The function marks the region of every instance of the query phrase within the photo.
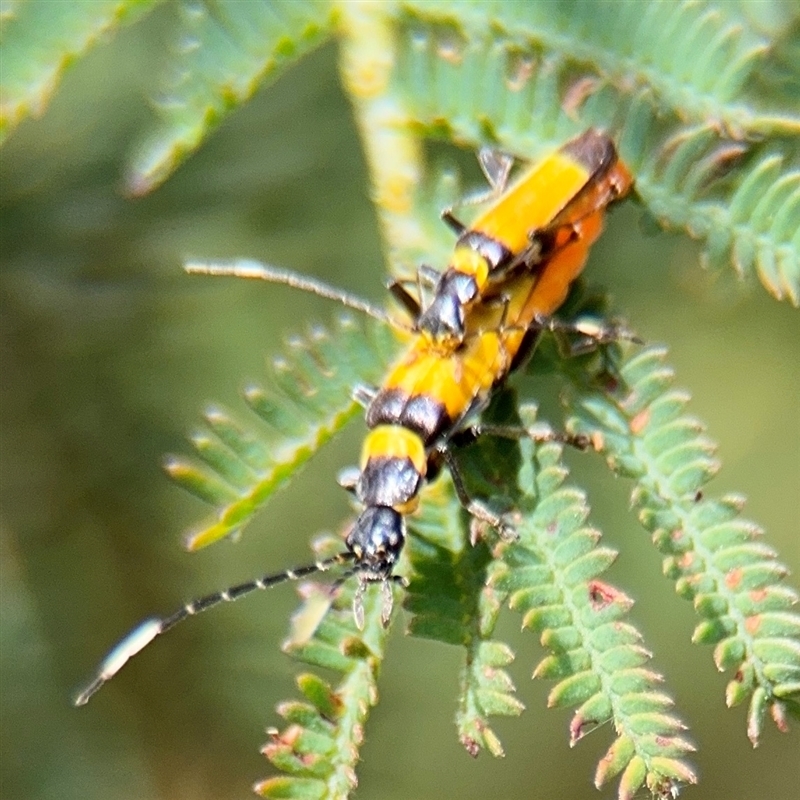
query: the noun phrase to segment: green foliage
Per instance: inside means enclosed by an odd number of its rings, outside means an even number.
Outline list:
[[[533,452],[530,442],[521,442],[525,455],[519,479],[520,497],[517,505],[525,520],[519,527],[520,540],[508,546],[494,565],[489,584],[508,595],[510,607],[523,615],[523,628],[535,630],[547,653],[534,669],[534,676],[557,681],[548,698],[550,707],[576,707],[570,727],[571,746],[597,726],[611,719],[616,738],[598,764],[595,781],[598,788],[620,773],[619,798],[630,798],[644,785],[655,795],[668,795],[673,786],[697,781],[684,757],[695,748],[680,735],[686,727],[669,710],[673,702],[658,688],[663,678],[647,666],[651,656],[636,628],[626,618],[632,602],[624,593],[600,578],[616,558],[616,552],[600,544],[600,532],[585,524],[589,511],[583,493],[563,483],[567,472],[560,459],[561,447],[550,443]],[[534,418],[523,408],[523,421],[530,426]]]
[[[139,195],[151,191],[170,175],[185,158],[196,149],[229,112],[248,100],[265,81],[274,79],[287,67],[330,35],[332,27],[331,6],[323,0],[275,0],[267,3],[218,0],[211,2],[181,0],[177,3],[180,22],[175,32],[174,54],[169,63],[162,93],[157,101],[162,123],[141,145],[131,164],[127,181],[129,192]]]
[[[370,324],[366,330],[347,317],[339,321],[333,334],[320,327],[314,328],[308,336],[290,339],[285,356],[273,359],[270,372],[270,389],[250,385],[244,392],[244,399],[263,424],[258,427],[238,423],[224,410],[215,406],[205,412],[206,429],[191,438],[201,463],[171,456],[164,464],[168,474],[185,488],[216,509],[215,519],[187,536],[187,548],[197,550],[225,537],[236,537],[251,518],[332,436],[358,414],[360,408],[352,396],[353,386],[376,383],[396,344],[387,326]],[[348,359],[341,359],[341,353],[348,353]]]
[[[54,3],[50,0],[27,0],[23,2],[4,3],[0,10],[0,30],[3,36],[0,58],[2,62],[2,90],[0,94],[0,144],[27,115],[38,116],[42,114],[65,70],[73,61],[81,56],[101,38],[114,32],[123,24],[138,20],[157,0],[74,0]]]
[[[798,131],[798,120],[789,115],[763,113],[744,101],[746,85],[763,60],[770,42],[741,23],[741,18],[726,7],[711,3],[651,2],[645,8],[634,0],[577,0],[556,4],[521,4],[498,1],[470,4],[463,10],[447,0],[402,4],[411,22],[422,27],[446,26],[467,41],[484,38],[488,22],[492,25],[492,39],[506,48],[518,48],[520,53],[536,58],[551,54],[608,82],[622,96],[636,95],[643,89],[651,92],[658,107],[678,113],[684,120],[704,123],[713,118],[733,131]]]
[[[693,642],[714,645],[714,660],[718,669],[735,673],[725,692],[729,707],[749,699],[748,736],[756,746],[768,711],[780,729],[785,730],[787,711],[797,707],[800,690],[800,614],[792,610],[800,598],[796,591],[782,582],[788,573],[771,548],[759,540],[764,533],[757,524],[739,517],[744,499],[730,494],[719,499],[704,498],[704,486],[718,470],[714,443],[708,439],[700,422],[684,412],[690,396],[673,387],[674,372],[665,362],[665,349],[652,346],[626,360],[620,367],[620,382],[611,382],[601,391],[575,393],[568,404],[575,415],[570,427],[591,435],[613,471],[636,481],[631,503],[644,527],[651,533],[654,544],[664,556],[664,575],[675,581],[677,595],[691,601],[701,619],[693,633]]]
[[[796,306],[800,301],[800,227],[800,170],[787,168],[784,157],[778,152],[767,152],[747,160],[724,198],[708,191],[720,183],[719,173],[727,170],[726,161],[743,157],[740,145],[720,143],[713,131],[703,128],[670,142],[663,150],[650,156],[641,164],[631,163],[636,171],[638,192],[646,200],[649,210],[665,225],[679,227],[704,242],[703,258],[707,266],[718,267],[729,261],[742,278],[755,271],[764,286],[778,299],[788,299]]]
[[[441,139],[471,148],[488,142],[532,159],[592,124],[614,131],[646,211],[662,225],[699,239],[709,266],[731,265],[743,278],[755,274],[772,295],[800,304],[800,114],[790,103],[798,80],[796,59],[775,64],[772,54],[797,52],[798,19],[768,3],[779,23],[757,26],[741,3],[578,0],[560,3],[348,2],[186,0],[174,3],[177,20],[158,107],[161,122],[132,155],[126,187],[136,195],[155,189],[234,110],[314,47],[335,36],[340,44],[342,81],[361,130],[390,262],[399,270],[441,255],[451,244],[434,220],[439,197],[451,189],[424,165],[419,139]],[[643,787],[663,798],[696,778],[684,759],[691,749],[638,630],[627,618],[631,599],[601,577],[616,557],[588,524],[584,494],[566,485],[559,446],[481,443],[470,453],[490,471],[483,486],[518,515],[519,542],[469,541],[467,521],[444,480],[429,489],[407,550],[409,633],[458,646],[464,652],[456,721],[459,738],[469,752],[504,753],[488,719],[522,712],[507,670],[514,651],[494,634],[503,604],[521,613],[524,628],[537,632],[545,652],[533,675],[555,681],[548,704],[575,708],[569,742],[610,719],[615,738],[596,767],[598,787],[619,775],[618,797],[629,798]],[[768,712],[782,730],[800,695],[800,616],[793,610],[798,594],[782,582],[787,573],[755,524],[740,519],[740,498],[706,499],[702,489],[719,467],[701,424],[684,413],[688,395],[674,389],[662,349],[652,347],[618,362],[614,378],[569,365],[571,428],[588,434],[615,473],[634,479],[633,506],[665,559],[664,571],[701,617],[692,638],[713,646],[717,669],[733,672],[725,695],[729,706],[749,701],[747,733],[755,745]],[[205,413],[206,429],[192,438],[200,463],[173,457],[166,468],[179,483],[215,508],[215,519],[189,538],[192,550],[238,533],[273,494],[359,411],[350,394],[355,385],[377,383],[397,344],[387,328],[344,321],[332,334],[319,330],[289,343],[286,355],[272,362],[268,389],[248,388],[244,400],[259,419],[243,424],[216,407]],[[306,673],[297,680],[305,701],[284,704],[279,711],[290,726],[264,749],[284,777],[268,779],[256,787],[266,797],[343,797],[352,790],[365,719],[377,699],[377,679],[385,644],[378,592],[367,592],[365,630],[357,631],[350,608],[352,587],[345,585],[322,616],[318,599],[309,602],[286,649],[298,660],[342,674],[337,686]],[[6,136],[26,116],[41,113],[65,67],[98,39],[143,14],[155,2],[28,2],[0,4],[3,69],[1,135]]]
[[[742,278],[754,273],[774,296],[800,303],[800,173],[796,165],[800,116],[765,117],[741,113],[743,94],[724,81],[724,91],[713,79],[728,71],[709,66],[707,78],[721,93],[712,104],[705,82],[668,91],[675,81],[646,81],[649,70],[642,70],[638,80],[618,81],[616,69],[584,61],[585,53],[557,48],[551,52],[526,39],[500,40],[471,32],[480,29],[476,19],[464,30],[453,16],[428,29],[415,17],[405,18],[398,43],[395,90],[413,125],[427,135],[444,136],[474,148],[489,139],[512,152],[530,154],[550,150],[589,125],[617,129],[620,151],[636,177],[638,195],[661,226],[678,229],[702,241],[706,263],[716,267],[729,262]],[[603,29],[587,17],[568,17],[575,30],[567,44],[583,42],[583,31],[602,37]],[[763,55],[763,46],[744,48],[738,56],[738,68],[752,70]],[[696,12],[701,4],[653,4],[649,7],[674,16]],[[601,19],[613,19],[616,27],[619,14],[639,16],[640,3],[620,3]],[[654,48],[653,54],[668,53],[674,63],[697,65],[701,58],[672,59],[679,47],[674,41],[669,48]],[[759,143],[754,131],[770,127],[790,136]],[[741,42],[741,25],[732,20],[720,40]],[[660,33],[662,22],[654,11],[640,23]],[[723,18],[721,10],[702,15],[704,21]],[[736,96],[738,105],[723,104],[721,97]],[[521,4],[500,4],[501,9],[522,9]],[[419,7],[429,13],[435,6],[424,3]],[[579,3],[584,12],[593,4]]]
[[[420,175],[401,129],[437,134],[473,147],[490,140],[529,159],[592,124],[618,130],[622,154],[636,172],[640,196],[659,223],[701,239],[708,264],[730,263],[741,276],[755,274],[774,296],[800,303],[800,174],[797,169],[800,116],[796,100],[797,73],[775,56],[796,47],[798,21],[781,4],[761,3],[759,28],[746,10],[729,3],[653,0],[643,13],[639,0],[575,0],[558,4],[491,2],[388,2],[373,6],[306,0],[242,3],[235,0],[176,0],[178,20],[174,27],[172,51],[157,103],[162,122],[139,147],[128,171],[128,190],[140,195],[160,184],[229,113],[307,52],[335,34],[341,39],[343,81],[359,112],[390,249],[418,253],[425,236],[392,219]],[[3,129],[8,131],[25,115],[42,110],[64,66],[103,33],[151,2],[58,3],[63,19],[38,19],[47,3],[32,0],[19,6],[9,5],[4,20]]]
[[[291,777],[276,777],[257,783],[253,790],[264,797],[305,799],[312,798],[346,797],[357,784],[355,768],[369,710],[378,700],[377,678],[384,655],[387,631],[381,623],[382,601],[379,592],[367,592],[365,599],[365,623],[362,631],[356,629],[352,607],[352,588],[345,585],[332,601],[332,608],[319,620],[319,606],[328,604],[315,592],[295,618],[295,632],[283,648],[296,659],[314,667],[342,673],[342,678],[335,688],[316,674],[306,673],[297,677],[297,684],[306,701],[285,702],[277,709],[289,726],[281,733],[271,732],[271,740],[262,750],[274,766]],[[303,632],[308,624],[303,616],[309,612],[317,618],[311,623],[312,633]]]
[[[410,615],[408,630],[410,634],[436,640],[462,648],[464,652],[456,720],[459,740],[473,756],[484,748],[497,757],[503,755],[502,743],[489,724],[489,716],[520,714],[524,707],[516,697],[513,682],[505,670],[515,656],[506,644],[491,638],[503,598],[487,582],[487,570],[492,559],[488,546],[482,542],[472,547],[465,541],[462,509],[444,479],[426,492],[420,517],[412,520],[413,541],[409,551],[411,574],[404,604]]]

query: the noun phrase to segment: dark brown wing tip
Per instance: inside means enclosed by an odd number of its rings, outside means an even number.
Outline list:
[[[606,171],[617,161],[617,152],[613,140],[605,133],[590,127],[587,131],[566,143],[560,150],[587,168],[592,175]]]

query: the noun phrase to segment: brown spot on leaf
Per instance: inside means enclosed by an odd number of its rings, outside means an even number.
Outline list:
[[[506,85],[509,90],[513,92],[521,90],[527,84],[534,73],[536,66],[536,62],[528,55],[517,51],[510,54],[507,68],[508,72],[506,80]]]
[[[745,629],[752,635],[756,635],[760,627],[762,620],[761,615],[752,615],[754,616],[747,617],[745,621]]]
[[[647,408],[637,414],[631,419],[629,427],[632,433],[637,435],[642,432],[649,422],[650,416],[650,410]]]
[[[618,604],[622,604],[629,599],[625,594],[615,587],[602,581],[596,580],[591,580],[588,585],[589,598],[594,611],[599,611],[613,603]]]
[[[726,586],[731,589],[736,589],[740,584],[743,576],[742,569],[738,567],[732,569],[726,574],[725,579]]]
[[[602,431],[598,430],[592,432],[590,436],[590,440],[592,448],[597,452],[600,453],[605,449],[605,437]]]
[[[695,559],[695,555],[694,551],[688,551],[680,555],[676,560],[678,567],[683,571],[688,571],[693,566]]]
[[[688,541],[685,530],[681,528],[673,529],[669,534],[669,543],[673,552],[677,550],[681,549],[681,545],[686,544]],[[653,538],[656,542],[656,534]]]
[[[709,162],[711,167],[704,173],[703,190],[708,189],[712,183],[726,176],[736,165],[740,163],[750,148],[742,143],[734,142],[732,143],[726,143],[716,149]]]
[[[781,733],[787,733],[789,730],[788,722],[786,716],[786,709],[785,704],[779,701],[774,701],[770,707],[770,711],[772,718],[778,729]]]
[[[767,595],[766,589],[757,589],[751,590],[748,594],[751,601],[755,603],[759,603],[766,599]]]
[[[480,746],[476,740],[471,737],[465,736],[461,738],[461,742],[464,747],[469,755],[475,758],[479,755],[480,751]]]
[[[579,112],[581,107],[588,98],[598,90],[601,85],[601,81],[594,76],[586,76],[572,82],[566,91],[561,105],[564,112],[570,119],[577,120],[579,116]]]
[[[586,735],[596,728],[601,722],[595,719],[585,719],[581,714],[576,713],[571,720],[569,728],[570,736],[569,746],[572,747]]]

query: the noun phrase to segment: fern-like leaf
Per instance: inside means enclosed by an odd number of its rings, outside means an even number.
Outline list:
[[[666,226],[677,226],[705,242],[704,259],[708,265],[717,266],[727,261],[733,264],[738,274],[743,277],[755,271],[764,286],[778,299],[788,298],[794,305],[800,304],[800,170],[787,168],[783,157],[777,151],[759,156],[732,178],[732,186],[723,197],[710,195],[708,191],[729,156],[741,156],[741,151],[727,143],[721,143],[713,131],[705,129],[682,136],[665,149],[657,150],[642,163],[630,163],[636,172],[638,191],[653,214]]]
[[[800,303],[800,171],[787,165],[790,158],[775,146],[770,152],[743,159],[748,147],[721,138],[714,126],[688,127],[682,123],[665,123],[647,91],[624,96],[607,84],[575,72],[559,55],[520,55],[518,48],[479,37],[464,42],[451,33],[408,26],[398,45],[398,65],[393,89],[409,117],[409,126],[474,147],[493,139],[510,152],[524,153],[528,159],[555,148],[587,126],[617,127],[620,152],[635,174],[639,195],[664,227],[679,228],[704,242],[704,261],[715,266],[728,261],[741,277],[754,272],[775,297]]]
[[[272,495],[326,442],[361,410],[351,395],[355,386],[376,383],[397,342],[387,325],[372,323],[363,328],[349,318],[342,318],[331,333],[318,326],[308,337],[289,340],[286,356],[273,359],[270,377],[270,390],[248,387],[243,394],[248,405],[265,425],[242,425],[220,408],[209,409],[205,415],[207,430],[195,435],[192,441],[202,464],[179,457],[169,457],[164,465],[169,475],[190,492],[216,507],[216,519],[188,536],[187,548],[196,550],[227,536],[235,536]]]
[[[378,701],[377,680],[388,631],[381,623],[382,597],[377,585],[365,593],[365,625],[361,632],[356,628],[352,608],[352,587],[346,585],[341,588],[327,613],[319,620],[319,605],[326,609],[329,604],[313,591],[295,619],[295,633],[284,646],[284,650],[303,663],[344,674],[335,688],[316,674],[306,673],[299,676],[297,682],[305,701],[284,702],[277,710],[289,725],[283,732],[274,731],[263,752],[276,768],[287,775],[267,779],[255,785],[254,790],[263,797],[331,800],[347,797],[357,783],[355,771],[369,710]],[[308,625],[305,615],[312,615],[313,634],[300,631]],[[328,544],[341,549],[341,542],[337,540]]]
[[[560,707],[577,706],[569,729],[573,746],[589,730],[611,719],[617,736],[598,765],[595,781],[598,788],[621,773],[618,798],[632,798],[644,785],[654,794],[663,794],[680,783],[695,783],[696,777],[684,757],[695,748],[682,736],[685,726],[671,711],[672,700],[659,689],[662,677],[647,666],[651,653],[643,646],[641,634],[625,618],[632,602],[625,594],[600,578],[616,557],[616,552],[599,544],[600,533],[585,524],[589,512],[583,493],[563,483],[567,475],[559,445],[547,444],[534,449],[530,442],[522,442],[523,464],[519,478],[521,522],[518,528],[520,540],[506,547],[492,567],[490,585],[508,595],[510,607],[523,615],[523,627],[536,631],[547,653],[534,670],[534,676],[558,681],[550,693],[549,706]],[[534,414],[523,407],[524,421],[530,425]]]
[[[650,92],[663,112],[667,110],[683,119],[701,123],[720,122],[736,133],[777,131],[796,132],[800,129],[800,118],[786,114],[761,114],[745,101],[743,91],[769,48],[769,41],[741,24],[741,19],[719,3],[711,7],[695,1],[652,0],[645,7],[637,0],[575,0],[569,3],[551,4],[492,2],[457,4],[443,0],[403,3],[403,10],[419,25],[450,27],[455,36],[472,41],[492,30],[495,43],[502,42],[533,57],[553,54],[577,67],[589,68],[597,79],[613,84],[623,96],[636,94],[643,89]]]
[[[486,585],[487,571],[492,556],[484,542],[471,547],[464,538],[465,522],[463,510],[454,495],[449,481],[440,480],[426,492],[420,517],[412,519],[413,540],[409,548],[412,573],[404,604],[411,615],[407,630],[411,634],[444,642],[464,648],[464,665],[462,669],[456,722],[459,739],[470,754],[476,755],[483,747],[496,756],[503,756],[502,744],[488,722],[490,716],[520,714],[524,707],[515,695],[514,684],[504,668],[513,661],[513,653],[505,644],[491,638],[501,603],[497,592]]]
[[[652,533],[654,543],[664,555],[664,573],[675,582],[678,595],[692,601],[701,620],[694,632],[693,641],[714,645],[714,660],[719,670],[735,672],[727,688],[727,703],[732,706],[750,698],[747,732],[754,745],[758,743],[767,710],[781,729],[785,729],[787,710],[796,709],[800,698],[800,614],[793,610],[799,600],[797,592],[782,582],[788,572],[769,546],[760,541],[762,530],[754,523],[741,518],[742,497],[729,495],[716,499],[702,497],[703,487],[718,469],[714,444],[706,437],[702,424],[685,412],[689,395],[672,387],[674,373],[666,364],[664,348],[650,347],[626,360],[620,368],[621,385],[615,382],[606,390],[580,395],[569,400],[574,416],[569,427],[592,436],[615,472],[635,479],[633,502],[643,526]]]
[[[28,115],[38,116],[43,113],[66,68],[89,49],[102,37],[112,34],[122,25],[138,19],[155,4],[158,0],[72,0],[68,2],[53,2],[49,0],[27,0],[23,3],[5,4],[1,18],[3,39],[0,57],[2,64],[2,88],[0,98],[0,144],[4,141],[13,129]]]
[[[281,71],[324,40],[331,30],[332,16],[330,3],[314,0],[272,0],[268,2],[241,2],[237,0],[180,0],[181,24],[173,60],[162,98],[158,101],[163,123],[141,147],[130,168],[127,183],[131,194],[144,194],[163,182],[182,161],[199,146],[208,134],[229,112],[248,100],[255,90],[267,80],[277,78]]]

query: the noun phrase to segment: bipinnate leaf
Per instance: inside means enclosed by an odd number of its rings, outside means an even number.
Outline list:
[[[624,593],[600,578],[614,560],[615,552],[601,545],[599,532],[587,526],[588,509],[583,493],[564,484],[567,472],[561,460],[561,446],[552,443],[539,446],[534,452],[529,442],[522,442],[523,464],[519,477],[521,522],[518,527],[519,541],[501,547],[500,558],[491,565],[489,586],[508,596],[509,606],[523,615],[523,627],[536,631],[547,653],[534,670],[534,676],[557,681],[549,695],[550,707],[576,707],[570,726],[571,745],[576,744],[586,733],[611,719],[616,738],[598,766],[596,782],[599,787],[622,772],[618,798],[629,798],[644,785],[652,791],[697,781],[685,758],[694,748],[682,735],[685,725],[671,712],[672,700],[660,690],[661,676],[648,667],[651,656],[636,628],[626,619],[632,602]],[[533,410],[522,408],[524,422],[532,424]]]
[[[460,505],[447,481],[441,479],[426,491],[420,515],[412,520],[413,538],[408,548],[411,571],[404,606],[410,615],[407,632],[458,646],[464,649],[456,722],[459,739],[469,753],[475,757],[484,748],[497,757],[503,755],[502,744],[488,722],[490,716],[519,715],[524,707],[516,697],[514,684],[505,669],[513,660],[513,652],[507,645],[491,638],[502,600],[494,590],[486,585],[486,570],[492,556],[484,542],[471,546],[466,539],[467,523]]]
[[[136,20],[156,4],[157,0],[71,0],[67,2],[54,2],[50,0],[28,0],[7,5],[1,16],[2,44],[0,48],[0,61],[2,68],[0,95],[0,144],[4,141],[17,125],[27,116],[43,114],[66,69],[101,39],[113,35],[120,26]]]
[[[156,102],[161,115],[161,124],[141,145],[130,166],[127,181],[129,191],[135,195],[144,194],[163,182],[186,157],[194,151],[227,114],[248,100],[261,85],[277,78],[281,71],[318,45],[332,32],[332,4],[324,0],[271,0],[267,2],[242,2],[238,0],[216,0],[212,3],[195,0],[179,0],[179,10],[181,21],[161,96]]]
[[[792,131],[791,142],[800,130],[800,114],[760,115],[744,96],[747,74],[765,54],[765,41],[743,31],[741,21],[718,8],[711,12],[697,3],[649,3],[643,17],[640,2],[619,2],[606,16],[607,30],[597,9],[604,3],[572,3],[568,12],[549,14],[539,27],[525,20],[537,16],[536,4],[473,4],[463,16],[450,3],[415,3],[413,12],[399,17],[395,68],[387,100],[393,106],[392,130],[405,115],[408,129],[476,148],[488,141],[531,161],[592,125],[614,132],[622,156],[636,177],[638,194],[653,217],[665,227],[681,230],[703,242],[703,260],[710,265],[730,264],[740,277],[756,276],[774,297],[800,304],[800,181],[794,147],[779,137],[764,143],[745,134],[746,129],[775,128]],[[674,37],[686,36],[693,57],[684,63],[674,57],[680,41],[648,50],[647,38],[625,37],[620,15],[633,27],[652,28],[654,43],[674,28]],[[640,80],[630,80],[617,69],[626,61],[619,49],[635,48]],[[498,29],[496,19],[530,35],[530,41],[487,34]],[[386,213],[390,243],[402,240],[401,231],[410,227]],[[562,25],[575,31],[548,36],[540,32]],[[603,47],[583,49],[584,39],[603,38]],[[665,68],[682,71],[680,76],[660,74],[658,67],[666,55]],[[380,141],[387,132],[372,126],[366,135]],[[698,85],[692,83],[704,65],[710,68]],[[582,50],[581,60],[570,52],[570,42]],[[709,41],[704,38],[708,25],[718,30]],[[714,66],[721,57],[726,68]]]
[[[485,38],[535,60],[554,56],[591,77],[597,84],[608,83],[624,98],[647,90],[661,110],[688,121],[705,123],[712,120],[735,132],[800,131],[800,117],[759,109],[747,92],[751,78],[764,62],[771,42],[742,21],[729,4],[707,4],[688,1],[655,0],[644,4],[636,0],[579,0],[566,4],[507,3],[500,0],[464,5],[445,0],[402,3],[402,22],[415,30],[437,31],[449,39],[452,46],[442,55],[456,61],[460,43]]]
[[[652,346],[627,357],[619,366],[619,380],[607,381],[605,389],[577,393],[567,401],[573,416],[570,429],[590,435],[613,470],[634,480],[633,503],[641,522],[664,557],[664,574],[675,582],[677,594],[691,601],[701,619],[693,633],[694,642],[714,645],[714,659],[718,670],[734,672],[725,694],[729,706],[751,699],[746,733],[756,746],[768,711],[782,730],[789,707],[796,707],[800,693],[800,615],[796,610],[798,593],[783,581],[788,572],[771,547],[762,541],[763,530],[740,515],[744,500],[735,494],[712,499],[704,496],[704,486],[717,470],[716,449],[699,421],[687,414],[688,394],[673,387],[674,373],[666,363],[665,348]]]
[[[359,4],[326,0],[274,0],[270,2],[178,0],[179,26],[158,107],[162,121],[135,154],[127,179],[129,192],[142,195],[161,183],[231,111],[247,101],[258,88],[333,35],[340,37],[342,83],[354,105],[372,175],[373,194],[386,230],[390,264],[403,273],[434,252],[426,215],[414,213],[414,195],[424,178],[419,133],[440,137],[474,148],[490,142],[532,160],[591,125],[611,130],[637,179],[639,194],[655,219],[703,241],[703,259],[711,265],[730,264],[741,277],[755,275],[773,296],[800,304],[800,181],[793,144],[800,132],[798,110],[761,107],[766,92],[781,25],[759,26],[728,3],[658,0],[584,0],[558,5],[498,2],[458,3],[447,1]],[[59,3],[34,0],[10,7],[4,18],[2,130],[10,130],[23,115],[41,110],[64,67],[98,37],[154,4],[155,0],[106,0]]]
[[[355,770],[364,736],[364,727],[371,708],[378,700],[377,682],[388,632],[381,622],[383,599],[379,586],[370,587],[364,595],[364,629],[356,629],[352,607],[353,587],[346,584],[339,588],[335,596],[327,596],[330,607],[313,631],[299,637],[295,634],[284,645],[284,650],[297,660],[317,668],[326,668],[342,675],[335,686],[312,672],[298,675],[297,683],[304,700],[282,703],[277,709],[288,725],[282,731],[270,730],[271,738],[262,751],[276,769],[285,774],[256,783],[254,790],[263,797],[332,800],[347,797],[357,784]],[[312,615],[317,616],[318,591],[307,593]],[[301,617],[305,610],[302,606],[298,613]]]
[[[800,304],[800,170],[790,166],[790,159],[777,150],[758,151],[746,159],[747,147],[721,139],[711,128],[682,132],[660,148],[652,148],[644,160],[628,159],[636,175],[638,191],[653,215],[666,227],[677,227],[703,242],[703,259],[706,265],[717,268],[729,262],[741,278],[756,276],[775,299],[787,299],[795,305]],[[623,154],[627,140],[623,139]]]
[[[337,432],[361,410],[351,395],[355,386],[375,384],[396,346],[394,335],[387,325],[370,323],[362,327],[346,316],[338,321],[332,333],[318,326],[305,337],[292,338],[287,344],[285,355],[272,360],[268,390],[253,386],[245,389],[244,398],[254,416],[248,423],[238,421],[226,411],[217,407],[208,408],[205,415],[206,429],[191,437],[199,461],[173,456],[166,459],[165,468],[170,476],[186,489],[215,507],[215,519],[188,535],[187,548],[196,550],[227,536],[235,536],[274,493],[280,488]]]

